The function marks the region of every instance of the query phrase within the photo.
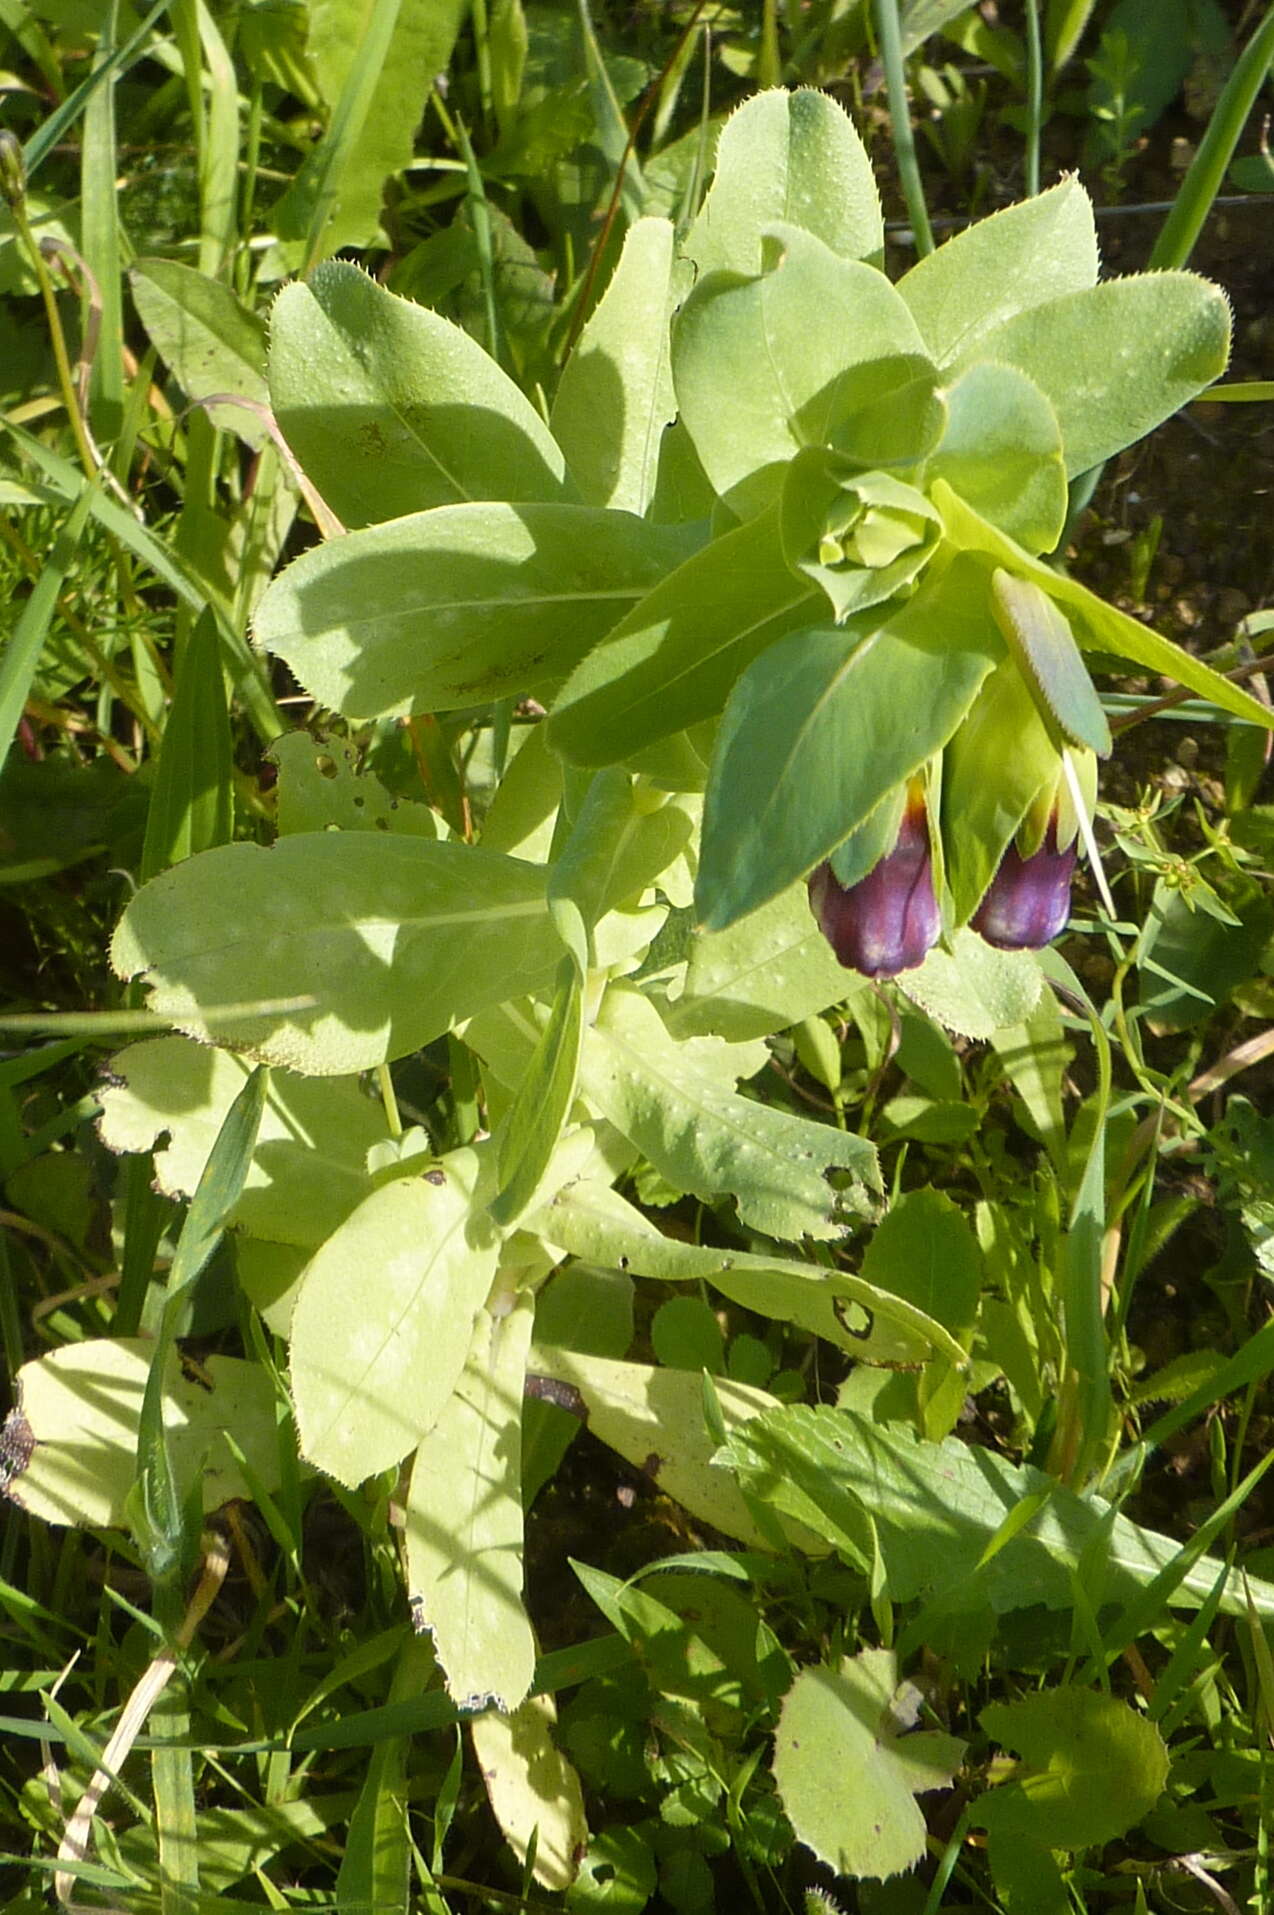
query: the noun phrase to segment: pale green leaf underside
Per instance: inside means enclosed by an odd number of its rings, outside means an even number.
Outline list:
[[[798,1241],[805,1236],[827,1239],[841,1234],[852,1215],[869,1213],[879,1184],[874,1151],[865,1140],[727,1091],[689,1046],[672,1039],[650,1001],[630,988],[610,988],[581,1058],[580,1089],[592,1106],[643,1151],[670,1182],[707,1200],[725,1191],[734,1195],[742,1221],[780,1240]],[[829,1170],[847,1173],[847,1189],[836,1191],[828,1179]]]
[[[263,321],[240,302],[228,286],[174,260],[141,259],[131,267],[130,280],[134,301],[151,341],[191,402],[227,394],[244,397],[260,408],[270,403],[265,379],[266,335]],[[239,436],[250,448],[259,449],[266,436],[260,414],[240,405],[210,408],[215,423]]]
[[[677,1036],[713,1033],[737,1042],[769,1035],[870,988],[866,981],[841,967],[810,913],[805,884],[793,885],[722,933],[699,933],[692,938],[682,995],[664,1012],[670,1029]]]
[[[112,961],[120,976],[146,975],[150,1007],[192,1035],[310,1075],[336,1075],[361,1070],[417,1049],[487,1004],[541,988],[552,977],[561,949],[545,908],[542,869],[467,846],[380,834],[328,832],[282,838],[269,850],[249,844],[226,846],[190,859],[142,888],[128,906],[112,944]],[[204,1007],[308,995],[316,999],[315,1009],[207,1027]]]
[[[260,602],[255,621],[255,642],[280,656],[319,703],[357,720],[463,707],[490,699],[548,690],[687,553],[682,528],[655,528],[626,513],[566,505],[478,503],[445,506],[356,532],[310,550],[275,579]]]
[[[152,1339],[89,1339],[59,1348],[20,1367],[16,1379],[16,1405],[6,1432],[19,1450],[34,1439],[30,1462],[5,1484],[10,1499],[42,1521],[62,1525],[115,1528],[126,1522],[126,1500],[136,1481],[139,1418],[154,1346]],[[275,1391],[271,1379],[258,1364],[216,1355],[206,1358],[207,1383],[188,1377],[172,1352],[162,1416],[177,1482],[183,1494],[200,1481],[204,1511],[253,1493],[222,1437],[230,1429],[257,1478],[269,1490],[279,1481]]]
[[[528,399],[473,338],[442,316],[389,292],[350,262],[331,261],[282,290],[271,313],[268,377],[276,417],[303,468],[341,521],[353,529],[441,505],[482,499],[549,500],[561,497],[564,465],[560,450]]]
[[[383,1110],[350,1079],[316,1080],[277,1070],[272,1074],[244,1190],[227,1221],[258,1237],[300,1246],[318,1246],[367,1194],[367,1151],[387,1135]],[[162,1136],[168,1139],[155,1156],[155,1179],[167,1196],[192,1197],[224,1118],[250,1072],[249,1063],[233,1054],[172,1035],[137,1043],[112,1059],[110,1081],[99,1093],[101,1138],[113,1151],[151,1151]]]
[[[759,271],[764,228],[780,221],[809,230],[840,256],[858,260],[874,258],[883,251],[883,218],[871,163],[850,118],[827,94],[805,87],[788,92],[777,88],[753,96],[726,122],[719,139],[714,180],[683,248],[701,276],[718,268],[751,274]]]
[[[523,1605],[521,1443],[523,1385],[533,1312],[531,1296],[525,1294],[508,1315],[498,1318],[480,1309],[469,1353],[454,1390],[416,1452],[406,1506],[405,1527],[407,1581],[414,1626],[430,1631],[449,1694],[464,1709],[494,1705],[506,1711],[519,1707],[531,1686],[536,1656],[535,1640]]]
[[[525,1864],[534,1835],[535,1845],[534,1878],[544,1889],[568,1890],[578,1871],[578,1859],[588,1843],[588,1830],[579,1773],[556,1746],[552,1731],[557,1716],[551,1695],[533,1696],[508,1716],[493,1709],[473,1718],[469,1725],[475,1756],[494,1816],[520,1863]]]
[[[998,951],[966,928],[956,931],[950,951],[935,947],[918,969],[903,974],[897,986],[936,1021],[961,1035],[985,1042],[997,1031],[1023,1022],[1031,1013],[1043,992],[1043,980],[1037,958],[1032,951]]]
[[[573,1386],[580,1394],[592,1433],[629,1462],[693,1516],[753,1548],[772,1546],[749,1512],[745,1500],[729,1472],[713,1465],[716,1444],[704,1421],[702,1378],[697,1374],[598,1357],[554,1346],[533,1345],[528,1361],[529,1372]],[[718,1377],[713,1382],[727,1432],[776,1407],[778,1401],[765,1391]],[[822,1554],[826,1547],[814,1532],[798,1524],[781,1523],[784,1531],[799,1547]]]
[[[705,1282],[758,1315],[795,1323],[858,1359],[915,1364],[938,1352],[956,1362],[964,1361],[963,1347],[915,1303],[853,1273],[793,1259],[692,1244],[665,1236],[619,1194],[600,1184],[583,1181],[567,1186],[533,1222],[544,1238],[591,1264],[624,1269],[628,1274],[662,1282]]]
[[[303,1456],[351,1487],[398,1462],[418,1446],[443,1411],[464,1366],[478,1312],[486,1300],[497,1267],[498,1239],[473,1211],[474,1154],[464,1150],[431,1165],[427,1173],[386,1184],[372,1192],[320,1249],[304,1274],[292,1318],[291,1378]]]

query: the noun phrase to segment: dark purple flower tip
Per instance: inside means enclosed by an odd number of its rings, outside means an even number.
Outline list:
[[[1061,932],[1069,916],[1071,883],[1076,859],[1076,843],[1057,850],[1055,819],[1049,823],[1041,849],[1024,859],[1011,843],[972,921],[972,926],[990,945],[1007,950],[1042,948]]]
[[[884,856],[865,878],[847,889],[841,886],[827,862],[817,867],[808,880],[809,901],[817,921],[840,963],[868,977],[891,977],[919,965],[938,938],[941,920],[933,888],[929,836],[923,800],[909,799],[894,849]]]

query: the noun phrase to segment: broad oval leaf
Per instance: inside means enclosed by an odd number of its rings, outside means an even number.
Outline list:
[[[129,275],[134,301],[150,340],[189,400],[197,402],[222,394],[247,398],[258,409],[270,403],[265,377],[266,329],[260,317],[244,306],[227,284],[174,260],[147,258],[134,262]],[[245,405],[210,408],[214,423],[234,433],[253,449],[259,449],[267,436],[259,411]]]
[[[284,837],[272,849],[234,844],[191,858],[142,888],[129,904],[112,943],[112,961],[121,977],[146,976],[151,1008],[200,1041],[224,1043],[255,1057],[315,1076],[362,1070],[418,1048],[486,1005],[547,985],[562,951],[544,904],[544,870],[466,845],[378,834],[325,832]],[[314,1009],[207,1022],[204,1012],[222,1006],[313,995]]]
[[[827,1240],[842,1234],[853,1215],[871,1214],[880,1182],[874,1149],[863,1139],[723,1089],[719,1075],[690,1043],[673,1040],[652,1003],[631,987],[611,986],[585,1043],[580,1066],[580,1087],[588,1102],[641,1150],[671,1183],[708,1201],[723,1191],[733,1194],[744,1223],[789,1243],[807,1236]],[[835,1190],[827,1173],[844,1172],[847,1188]]]
[[[551,414],[552,430],[565,455],[572,476],[585,503],[644,514],[654,494],[664,427],[676,416],[668,343],[668,316],[673,297],[673,227],[666,219],[642,218],[628,230],[619,264],[598,306],[589,319],[563,371]]]
[[[985,330],[957,356],[957,366],[984,358],[1015,365],[1032,379],[1051,403],[1061,428],[1068,477],[1087,471],[1147,434],[1195,397],[1225,371],[1230,345],[1230,305],[1222,289],[1187,272],[1160,272],[1107,282],[1037,304]]]
[[[809,620],[822,598],[808,581],[793,576],[779,548],[776,511],[769,511],[713,541],[661,581],[575,669],[560,693],[547,729],[552,746],[572,762],[590,765],[613,763],[720,711],[738,674],[774,640]]]
[[[950,1785],[963,1757],[965,1742],[937,1731],[900,1735],[919,1698],[917,1693],[910,1710],[895,1703],[899,1687],[895,1656],[887,1649],[868,1649],[832,1668],[818,1667],[801,1670],[784,1701],[775,1739],[774,1777],[783,1805],[798,1837],[838,1875],[877,1880],[903,1872],[920,1860],[925,1850],[926,1823],[914,1797]]]
[[[928,353],[942,366],[971,357],[1003,357],[975,350],[982,335],[1000,322],[1037,305],[1096,285],[1099,267],[1096,233],[1090,199],[1075,176],[1046,191],[973,224],[925,257],[898,281],[897,291],[915,318]]]
[[[589,1835],[579,1774],[557,1747],[552,1731],[557,1718],[553,1697],[547,1694],[531,1697],[509,1715],[490,1709],[468,1723],[474,1753],[493,1814],[521,1865],[525,1865],[534,1838],[533,1877],[542,1887],[563,1892],[574,1881]]]
[[[155,1346],[152,1338],[91,1338],[58,1348],[21,1366],[15,1377],[16,1404],[5,1423],[2,1440],[5,1458],[0,1485],[10,1500],[44,1522],[94,1528],[124,1526],[128,1500],[136,1482],[140,1415]],[[174,1472],[182,1494],[199,1482],[204,1511],[253,1493],[223,1435],[229,1429],[247,1458],[255,1481],[273,1489],[280,1479],[274,1385],[260,1364],[218,1355],[205,1358],[206,1381],[185,1375],[174,1347],[166,1363],[162,1416]]]
[[[488,1296],[497,1266],[499,1241],[473,1200],[477,1161],[473,1151],[460,1151],[434,1164],[424,1175],[393,1181],[372,1192],[318,1251],[303,1276],[292,1319],[290,1366],[302,1454],[316,1466],[350,1487],[398,1462],[418,1445],[443,1412],[464,1367],[478,1313]]]
[[[850,371],[877,361],[923,358],[923,344],[911,315],[888,280],[877,269],[838,256],[813,236],[790,226],[772,229],[766,246],[780,255],[773,269],[753,279],[721,271],[701,280],[683,307],[672,337],[673,376],[682,417],[704,469],[718,493],[744,516],[762,508],[778,489],[776,471],[804,445],[827,443],[848,429],[839,384]]]
[[[946,390],[948,417],[943,439],[927,466],[927,478],[944,478],[971,506],[1033,554],[1055,549],[1066,519],[1068,492],[1060,429],[1053,408],[1037,385],[1016,367],[980,361],[966,369]]]
[[[811,88],[775,89],[756,94],[733,114],[721,131],[713,182],[683,248],[701,276],[718,268],[751,274],[760,270],[763,230],[779,221],[806,229],[837,254],[854,260],[879,259],[883,251],[883,220],[873,169],[862,142],[847,114],[825,93]]]
[[[351,1079],[316,1080],[277,1070],[271,1074],[245,1186],[226,1222],[257,1237],[306,1247],[320,1244],[368,1193],[367,1152],[387,1135],[383,1109]],[[249,1063],[234,1054],[172,1035],[133,1044],[111,1061],[111,1080],[99,1091],[101,1138],[113,1151],[136,1152],[156,1149],[156,1182],[166,1196],[192,1197],[224,1120],[250,1071]]]
[[[802,877],[866,819],[889,791],[915,772],[948,741],[1004,647],[988,614],[985,577],[977,562],[959,557],[935,586],[923,588],[903,609],[864,636],[851,630],[811,629],[783,639],[760,656],[739,682],[723,717],[706,799],[696,902],[701,923],[709,930],[722,930]]]
[[[1117,1839],[1153,1808],[1167,1782],[1169,1755],[1156,1725],[1110,1693],[1063,1686],[1005,1703],[990,1703],[978,1718],[986,1733],[1024,1758],[1009,1782],[981,1797],[972,1820],[1005,1837],[1049,1849],[1079,1849]]]
[[[309,550],[269,586],[255,616],[255,642],[282,658],[318,702],[355,720],[461,708],[497,697],[546,692],[562,680],[588,649],[686,555],[690,542],[685,529],[651,527],[630,514],[568,505],[481,503],[445,506],[356,532]]]
[[[307,281],[285,285],[272,309],[268,369],[270,393],[278,422],[306,472],[338,517],[350,528],[368,525],[440,505],[478,499],[549,500],[561,497],[565,466],[559,449],[531,403],[486,352],[463,329],[420,305],[391,293],[350,262],[332,261],[318,267]]]

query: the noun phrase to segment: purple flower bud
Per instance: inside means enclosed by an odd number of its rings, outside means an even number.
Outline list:
[[[864,878],[847,889],[841,886],[827,862],[816,868],[808,880],[809,901],[819,926],[841,964],[868,977],[891,977],[919,965],[938,938],[941,920],[933,888],[929,835],[923,799],[909,795],[895,847]]]
[[[1042,948],[1060,934],[1070,912],[1070,889],[1076,858],[1076,843],[1057,849],[1056,818],[1049,822],[1041,849],[1025,859],[1011,843],[972,921],[972,927],[991,945],[1007,950]]]

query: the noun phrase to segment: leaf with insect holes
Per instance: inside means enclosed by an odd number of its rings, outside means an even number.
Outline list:
[[[868,1649],[834,1667],[803,1669],[784,1700],[775,1740],[774,1777],[783,1805],[797,1835],[834,1873],[860,1879],[882,1880],[913,1867],[925,1852],[926,1823],[915,1796],[949,1787],[964,1757],[965,1742],[939,1731],[912,1731],[921,1696],[911,1683],[899,1687],[895,1657],[888,1649]]]

